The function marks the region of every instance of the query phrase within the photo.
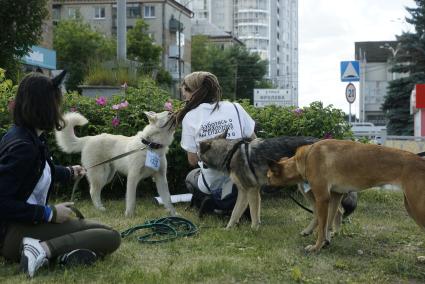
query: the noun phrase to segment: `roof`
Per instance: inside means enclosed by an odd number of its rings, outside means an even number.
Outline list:
[[[368,62],[387,62],[389,58],[393,57],[393,53],[397,48],[397,41],[370,41],[366,42],[355,42],[355,60],[361,60],[365,59]]]
[[[242,43],[238,38],[234,36],[230,33],[224,31],[215,25],[211,23],[206,20],[202,20],[196,19],[198,20],[192,21],[192,35],[203,35],[207,36],[211,39],[217,41],[225,40],[226,41],[232,41],[238,44],[243,45],[243,41]]]

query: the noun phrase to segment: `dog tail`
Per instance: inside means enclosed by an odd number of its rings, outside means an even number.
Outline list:
[[[77,137],[74,132],[74,126],[81,126],[87,124],[88,120],[84,116],[79,113],[75,112],[65,113],[64,117],[65,123],[65,127],[60,131],[55,131],[55,134],[57,143],[62,150],[67,153],[76,153],[81,152],[85,141],[90,137]]]

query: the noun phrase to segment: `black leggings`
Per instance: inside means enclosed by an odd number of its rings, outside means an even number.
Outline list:
[[[41,241],[45,241],[51,252],[51,258],[55,258],[63,254],[76,249],[89,249],[93,251],[99,256],[104,256],[113,252],[120,246],[121,240],[120,234],[116,231],[107,226],[85,220],[70,220],[60,224],[49,223],[39,224],[33,224],[15,223],[9,224],[2,246],[0,250],[0,254],[8,260],[17,262],[20,258],[20,249],[23,237],[29,237],[37,239]]]

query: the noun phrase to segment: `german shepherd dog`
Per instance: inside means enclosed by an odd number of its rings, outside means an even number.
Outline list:
[[[267,183],[267,176],[268,164],[272,161],[276,161],[285,156],[293,156],[298,147],[316,142],[318,139],[313,137],[295,136],[285,136],[267,139],[262,139],[258,138],[251,141],[238,139],[232,140],[225,139],[225,133],[217,138],[207,140],[200,142],[200,158],[206,166],[228,174],[236,185],[238,189],[238,194],[236,203],[226,228],[230,228],[236,224],[249,204],[251,220],[251,227],[258,230],[260,222],[260,190],[261,186]],[[315,227],[315,223],[303,230],[303,235],[310,234]],[[353,211],[352,199],[350,199],[346,211]]]
[[[57,143],[64,152],[69,153],[76,153],[81,152],[81,159],[83,167],[88,167],[86,176],[89,182],[91,199],[95,207],[100,210],[106,210],[101,201],[101,191],[104,186],[111,181],[117,171],[118,172],[127,176],[126,202],[126,207],[125,216],[133,216],[136,202],[136,189],[140,180],[149,177],[153,177],[155,181],[158,193],[164,202],[164,206],[171,215],[175,215],[176,212],[172,204],[166,175],[167,165],[166,155],[169,145],[173,142],[174,127],[170,127],[166,124],[170,118],[170,113],[166,111],[160,113],[150,112],[144,112],[148,119],[149,123],[143,130],[138,132],[135,136],[129,137],[120,135],[102,134],[93,136],[77,137],[74,132],[74,126],[87,124],[88,120],[82,115],[76,112],[64,114],[66,124],[65,128],[60,131],[55,131]],[[94,165],[138,148],[143,148],[142,150],[124,157],[99,166],[89,168]],[[159,169],[146,164],[147,154],[152,154],[156,162],[159,162]]]
[[[425,161],[421,157],[409,152],[382,146],[360,143],[351,141],[323,140],[311,145],[302,146],[296,152],[295,157],[285,156],[277,163],[271,166],[267,174],[271,185],[280,186],[298,182],[308,180],[316,202],[316,213],[318,220],[318,237],[316,243],[305,248],[309,252],[319,251],[325,244],[330,243],[329,222],[334,216],[343,193],[349,191],[359,191],[369,188],[386,184],[391,184],[401,187],[404,193],[404,204],[408,213],[420,227],[425,228]]]

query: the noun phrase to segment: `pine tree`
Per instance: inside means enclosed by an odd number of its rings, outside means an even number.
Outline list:
[[[415,27],[415,32],[404,32],[396,37],[398,44],[397,51],[393,59],[394,65],[390,71],[403,74],[407,76],[389,82],[388,93],[383,104],[382,109],[384,110],[389,121],[387,129],[389,135],[413,135],[413,118],[410,114],[410,96],[415,84],[425,83],[425,0],[415,0],[417,8],[406,8],[411,17],[406,17],[406,21]]]

